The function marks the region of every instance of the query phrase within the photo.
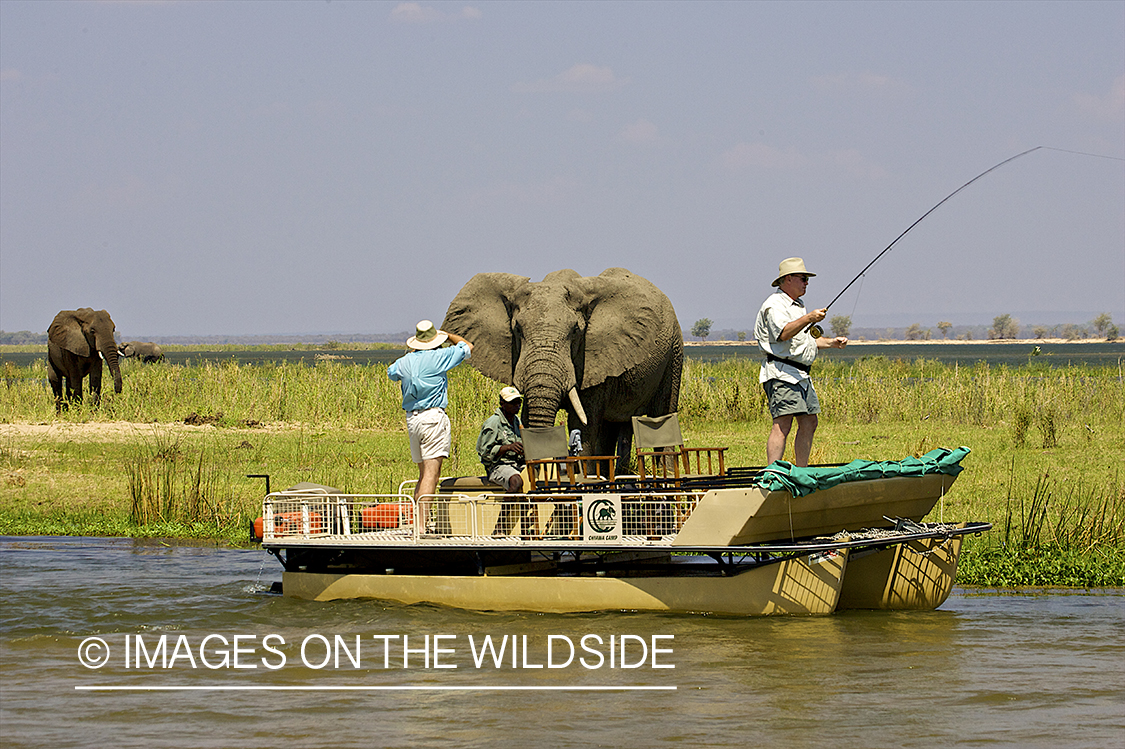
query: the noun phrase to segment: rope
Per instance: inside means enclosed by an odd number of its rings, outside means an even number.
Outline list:
[[[864,540],[876,541],[901,538],[902,532],[894,529],[865,529],[857,532],[841,531],[831,537],[831,541]],[[960,530],[956,525],[939,523],[927,527],[926,529],[933,532],[945,534],[943,541],[932,549],[921,551],[916,550],[905,544],[900,544],[915,554],[925,558],[946,548],[954,535],[953,531]]]

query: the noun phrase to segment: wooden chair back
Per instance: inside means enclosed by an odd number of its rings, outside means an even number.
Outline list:
[[[641,481],[650,478],[677,482],[684,477],[705,476],[722,476],[725,472],[725,447],[709,447],[685,448],[677,413],[673,413],[658,417],[636,416],[632,418],[636,447],[637,471]]]

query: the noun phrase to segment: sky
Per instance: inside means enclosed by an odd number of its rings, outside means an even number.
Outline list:
[[[591,276],[618,266],[647,278],[669,295],[683,328],[706,316],[717,329],[749,329],[783,258],[800,255],[813,273],[805,303],[823,307],[904,230],[957,187],[1018,152],[1048,146],[999,168],[959,193],[911,230],[831,307],[829,315],[850,314],[854,325],[984,324],[1009,313],[1028,323],[1084,322],[1105,311],[1125,325],[1125,2],[452,2],[1,2],[0,7],[0,329],[43,332],[60,309],[108,309],[122,337],[400,332],[426,317],[439,322],[459,289],[477,272],[503,271],[539,279],[563,267]]]

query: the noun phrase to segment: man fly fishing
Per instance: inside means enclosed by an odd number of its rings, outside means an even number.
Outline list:
[[[993,165],[956,189],[919,217],[868,263],[824,308],[805,313],[801,298],[813,273],[808,273],[801,258],[788,258],[779,265],[779,277],[771,284],[780,289],[766,300],[759,312],[755,328],[756,341],[766,357],[761,366],[760,380],[766,392],[773,423],[767,444],[767,459],[771,463],[782,458],[793,418],[797,418],[798,430],[794,443],[795,465],[807,466],[820,407],[809,375],[809,368],[820,348],[843,348],[847,343],[845,336],[825,340],[816,324],[826,317],[828,309],[860,278],[907,234],[938,208],[978,180],[1020,158],[1040,150],[1054,151],[1124,161],[1117,157],[1042,146],[1035,146]]]
[[[765,356],[760,368],[760,380],[766,393],[769,410],[773,421],[767,442],[767,464],[782,459],[794,418],[799,428],[794,439],[794,465],[807,467],[818,419],[819,404],[810,376],[811,366],[820,348],[844,348],[849,340],[842,336],[834,338],[814,337],[809,328],[827,317],[827,308],[807,312],[801,299],[807,288],[809,278],[816,275],[807,271],[802,258],[792,257],[780,262],[778,277],[771,284],[778,289],[762,303],[756,319],[755,336],[759,347]]]

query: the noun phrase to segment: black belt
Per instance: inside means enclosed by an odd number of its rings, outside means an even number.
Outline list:
[[[808,365],[785,358],[776,356],[769,352],[764,352],[768,361],[774,362],[778,362],[790,365],[807,374],[811,372],[811,365]]]

